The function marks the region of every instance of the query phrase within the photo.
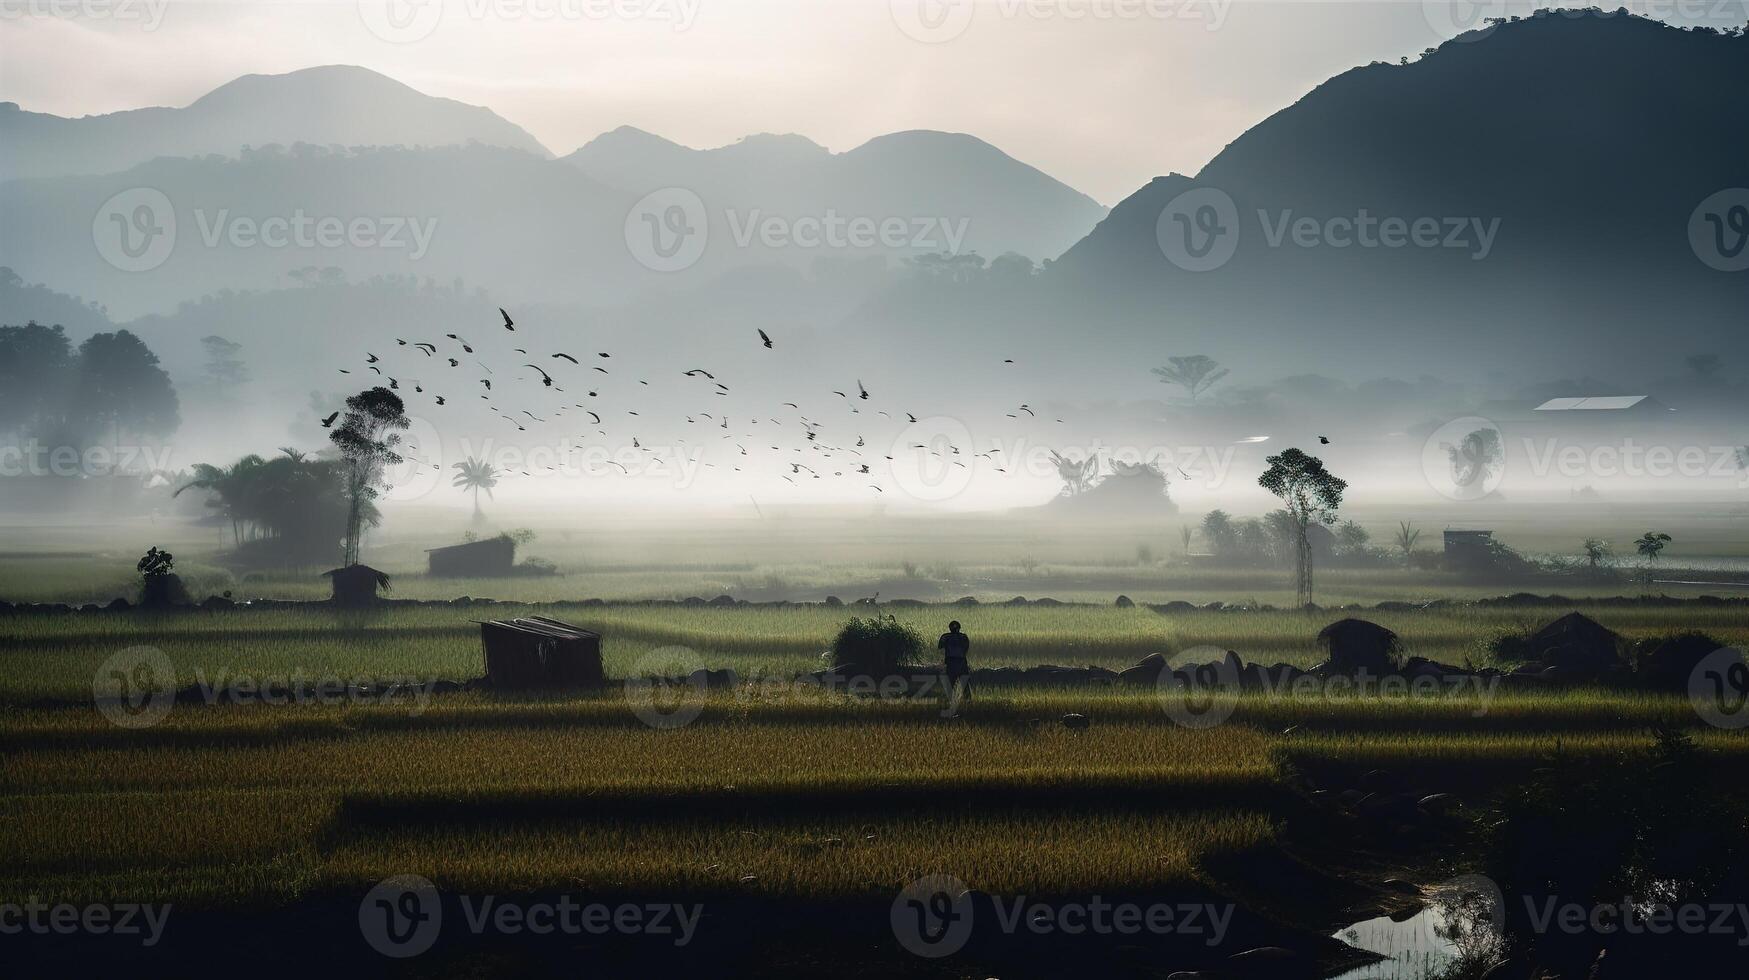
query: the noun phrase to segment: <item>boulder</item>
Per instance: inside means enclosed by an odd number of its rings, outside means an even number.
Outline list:
[[[836,596],[829,595],[825,597],[823,604],[828,607],[839,607],[843,605],[842,600]]]
[[[720,607],[731,607],[736,605],[736,600],[725,594],[716,597],[709,601],[708,605]]]
[[[974,596],[964,596],[951,603],[956,606],[975,606],[979,605],[979,601]]]
[[[132,606],[127,599],[118,597],[110,602],[105,608],[108,612],[125,612],[131,609]],[[0,613],[7,611],[10,607],[3,603],[0,603]]]
[[[1071,730],[1084,730],[1089,727],[1090,721],[1086,715],[1079,713],[1069,713],[1062,716],[1061,722],[1064,727]]]
[[[1136,604],[1126,595],[1119,595],[1114,602],[1115,607],[1120,608],[1132,608]]]
[[[1686,632],[1663,640],[1643,642],[1635,655],[1638,677],[1643,684],[1657,690],[1681,693],[1688,691],[1691,677],[1704,659],[1725,645],[1704,634],[1697,632]]]

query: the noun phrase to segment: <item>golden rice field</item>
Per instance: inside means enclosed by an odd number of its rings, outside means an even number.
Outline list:
[[[608,676],[625,676],[650,651],[677,647],[704,666],[733,668],[743,677],[786,677],[827,666],[821,656],[846,616],[877,610],[810,605],[730,607],[550,605],[529,608],[422,606],[391,607],[370,613],[342,613],[323,607],[162,616],[141,613],[13,617],[0,624],[0,653],[11,665],[0,679],[0,703],[89,698],[94,673],[108,657],[133,646],[153,647],[170,657],[179,687],[245,675],[258,680],[290,678],[465,680],[482,672],[477,620],[505,615],[545,614],[601,632]],[[1314,636],[1342,612],[1200,610],[1162,614],[1140,606],[883,606],[878,609],[932,637],[957,618],[971,636],[974,666],[1097,665],[1119,670],[1154,652],[1177,653],[1197,646],[1236,651],[1247,661],[1309,665],[1323,658]],[[1457,605],[1416,611],[1368,611],[1360,614],[1398,632],[1406,653],[1455,664],[1488,664],[1487,641],[1501,632],[1534,627],[1568,611],[1569,607],[1481,607]],[[1586,608],[1587,614],[1631,639],[1661,636],[1680,629],[1699,629],[1728,644],[1749,644],[1749,620],[1738,607],[1638,606]]]

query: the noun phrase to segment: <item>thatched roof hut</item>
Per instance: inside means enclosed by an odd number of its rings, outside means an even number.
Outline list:
[[[1354,618],[1347,618],[1326,626],[1318,635],[1318,641],[1327,651],[1331,668],[1342,673],[1352,674],[1363,671],[1373,674],[1386,674],[1394,671],[1397,666],[1398,639],[1395,633],[1375,623]]]
[[[1583,614],[1572,612],[1545,626],[1529,639],[1528,648],[1532,655],[1545,664],[1576,670],[1603,670],[1622,664],[1621,637]]]
[[[332,601],[337,605],[354,606],[371,604],[378,600],[378,590],[387,591],[391,588],[389,575],[361,563],[322,573],[332,581]]]

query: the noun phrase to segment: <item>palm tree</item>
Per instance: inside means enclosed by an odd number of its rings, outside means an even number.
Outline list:
[[[488,498],[492,498],[491,489],[497,485],[499,472],[490,463],[470,456],[466,461],[457,463],[452,467],[459,472],[452,480],[452,486],[467,491],[472,491],[474,506],[474,520],[481,520],[483,516],[478,500],[480,491],[485,490]]]
[[[265,465],[263,458],[252,454],[240,459],[229,467],[217,467],[210,464],[197,464],[192,468],[193,478],[174,492],[174,497],[191,488],[206,490],[215,496],[207,504],[221,512],[232,524],[234,543],[240,547],[243,540],[243,525],[250,520],[248,497],[251,482],[256,470]]]
[[[1411,557],[1421,532],[1411,522],[1400,521],[1396,539],[1396,544],[1406,560]]]

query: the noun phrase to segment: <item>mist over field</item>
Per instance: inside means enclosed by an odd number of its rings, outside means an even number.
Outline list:
[[[1200,0],[389,0],[262,4],[0,0],[0,812],[0,959],[10,975],[507,976],[1553,980],[1744,976],[1749,946],[1749,615],[1749,2],[1577,4]]]

